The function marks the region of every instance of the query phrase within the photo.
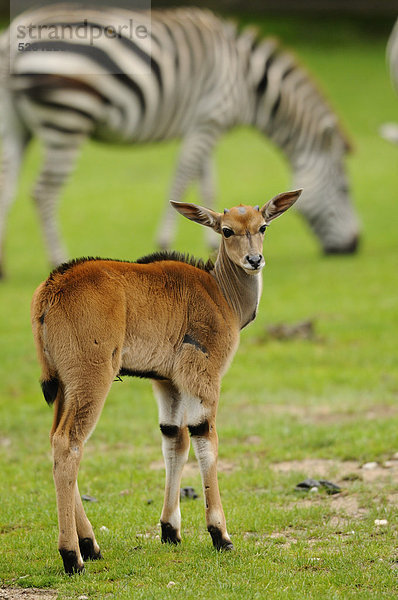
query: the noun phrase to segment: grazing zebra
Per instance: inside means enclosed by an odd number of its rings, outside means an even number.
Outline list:
[[[387,55],[390,67],[390,71],[391,79],[394,85],[397,92],[398,92],[398,18],[394,26],[389,39],[387,47]]]
[[[398,93],[398,18],[388,40],[387,49],[387,60],[389,65],[391,81],[397,93]],[[380,135],[391,142],[398,144],[398,125],[395,123],[385,123],[380,128]]]
[[[293,169],[295,186],[306,189],[297,205],[327,253],[355,252],[358,239],[358,223],[351,203],[343,161],[348,145],[335,116],[307,74],[290,54],[284,51],[271,39],[262,40],[251,30],[238,31],[234,25],[217,17],[209,11],[193,8],[146,12],[134,12],[122,9],[80,9],[72,5],[60,5],[25,13],[14,20],[0,44],[3,48],[3,64],[7,64],[6,49],[10,51],[10,74],[3,73],[3,144],[2,187],[0,201],[0,248],[7,211],[12,201],[24,152],[30,138],[35,134],[44,145],[44,161],[33,192],[52,264],[62,263],[66,257],[56,225],[55,210],[61,188],[73,168],[83,142],[88,138],[108,142],[129,144],[183,138],[182,146],[170,194],[171,200],[180,201],[190,183],[198,178],[203,201],[208,207],[213,204],[212,150],[222,133],[237,125],[250,125],[268,136],[285,154]],[[175,221],[172,208],[168,206],[158,236],[158,244],[167,247],[172,241]],[[137,35],[125,33],[133,22]],[[148,33],[139,37],[137,24]]]

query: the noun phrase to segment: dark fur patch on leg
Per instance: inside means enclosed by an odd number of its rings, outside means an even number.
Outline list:
[[[179,427],[175,425],[172,425],[160,424],[160,429],[163,435],[164,435],[171,438],[173,437],[177,437],[179,433]]]
[[[49,380],[41,382],[41,386],[44,397],[49,406],[50,405],[53,404],[56,398],[59,386],[59,382],[57,378],[52,378]]]
[[[64,549],[59,549],[59,552],[62,558],[64,566],[65,572],[70,575],[72,575],[75,573],[82,573],[84,570],[84,566],[79,566],[76,551],[71,551]]]
[[[195,426],[192,426],[188,425],[189,433],[190,431],[191,436],[202,436],[206,435],[209,431],[209,424],[207,420],[206,420],[201,423]]]
[[[213,526],[208,526],[208,530],[212,538],[212,541],[215,548],[220,551],[229,551],[235,549],[231,541],[223,538],[221,532],[218,528]]]
[[[177,536],[177,531],[176,529],[172,527],[170,523],[167,523],[161,522],[161,528],[162,532],[161,539],[162,543],[171,543],[176,545],[180,543],[181,543],[181,539]]]
[[[82,557],[84,561],[89,560],[97,560],[102,559],[102,556],[100,550],[97,554],[95,551],[93,541],[91,538],[84,538],[79,540],[79,545]]]

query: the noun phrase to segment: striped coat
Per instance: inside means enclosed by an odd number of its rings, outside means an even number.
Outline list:
[[[222,134],[237,125],[252,126],[267,136],[282,150],[292,167],[294,185],[305,189],[298,206],[326,252],[352,252],[357,246],[358,224],[351,201],[344,165],[348,145],[335,116],[303,68],[271,39],[263,40],[248,29],[242,31],[209,11],[192,8],[150,12],[133,12],[120,9],[78,9],[65,5],[56,8],[45,7],[18,17],[0,43],[4,52],[10,51],[10,73],[2,72],[3,137],[2,187],[0,197],[0,239],[3,235],[7,211],[12,201],[24,152],[32,136],[39,137],[44,147],[44,160],[33,194],[37,204],[51,260],[56,264],[66,259],[56,226],[55,207],[62,186],[73,169],[82,143],[89,137],[107,143],[140,143],[182,138],[182,146],[169,198],[178,202],[194,179],[199,181],[203,203],[211,206],[214,198],[212,150]],[[173,239],[174,213],[168,206],[160,227],[159,244],[168,247]]]

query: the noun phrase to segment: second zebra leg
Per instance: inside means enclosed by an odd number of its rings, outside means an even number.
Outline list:
[[[169,196],[169,200],[181,201],[189,185],[198,180],[200,181],[201,191],[208,203],[213,204],[214,191],[211,154],[214,146],[221,134],[220,128],[215,122],[202,123],[191,129],[186,135],[182,144]],[[156,238],[157,245],[161,248],[168,249],[172,245],[175,235],[177,213],[168,201],[159,226]]]
[[[191,397],[188,402],[188,427],[197,459],[200,467],[205,502],[206,520],[207,528],[211,536],[214,547],[218,550],[232,550],[234,547],[228,534],[226,526],[226,522],[220,496],[217,473],[218,439],[216,428],[216,403],[212,404],[210,409],[206,410],[206,402]]]
[[[68,177],[74,168],[78,157],[81,145],[84,140],[79,138],[73,143],[66,145],[45,146],[44,151],[45,158],[33,191],[33,198],[36,204],[50,262],[55,267],[67,260],[67,253],[63,244],[59,230],[56,214],[60,192]]]
[[[184,407],[178,390],[169,381],[154,381],[153,386],[159,409],[159,421],[162,434],[162,450],[165,462],[166,476],[164,503],[161,518],[161,538],[163,543],[170,543],[177,544],[181,542],[180,483],[183,469],[188,457],[190,443],[187,428],[184,424]]]

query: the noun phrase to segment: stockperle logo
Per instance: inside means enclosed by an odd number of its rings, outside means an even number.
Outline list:
[[[89,22],[86,17],[82,22],[72,23],[37,24],[33,23],[16,25],[16,38],[18,41],[18,45],[29,44],[34,44],[38,41],[85,41],[92,46],[103,37],[110,39],[118,39],[127,38],[131,40],[143,40],[149,38],[150,32],[147,26],[141,23],[136,23],[133,18],[129,18],[126,23],[120,23],[116,25],[110,23],[103,25],[97,23]],[[37,49],[45,50],[44,46],[41,47],[37,46]]]
[[[17,61],[30,62],[29,55],[39,53],[44,61],[43,66],[51,64],[53,69],[57,59],[60,70],[70,69],[70,73],[82,74],[103,73],[105,69],[114,73],[146,73],[150,71],[151,59],[151,21],[150,4],[128,2],[128,9],[111,6],[108,0],[108,4],[99,2],[95,4],[75,3],[41,4],[40,8],[25,9],[13,17],[10,29],[10,56],[11,66]],[[27,2],[17,2],[19,8]],[[22,60],[20,54],[26,55]],[[60,53],[66,54],[61,58]],[[53,59],[50,55],[56,55]]]

